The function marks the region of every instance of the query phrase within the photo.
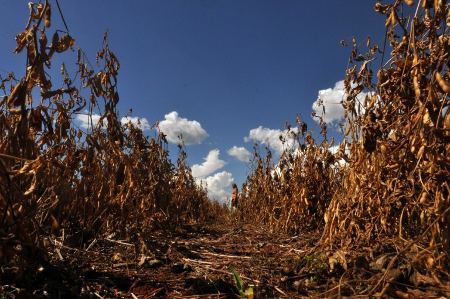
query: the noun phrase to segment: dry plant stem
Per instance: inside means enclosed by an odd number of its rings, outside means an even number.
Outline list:
[[[288,297],[288,295],[282,290],[278,287],[276,286],[274,286],[274,289],[278,292],[285,297]]]

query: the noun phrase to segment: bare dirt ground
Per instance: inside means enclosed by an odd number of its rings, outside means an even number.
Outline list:
[[[2,268],[2,286],[0,298],[239,298],[239,291],[231,270],[233,267],[244,283],[242,291],[251,287],[256,298],[338,298],[366,293],[383,275],[383,268],[377,269],[385,259],[381,258],[373,265],[369,264],[362,254],[344,269],[339,264],[330,270],[330,257],[316,245],[321,235],[315,233],[293,236],[271,233],[263,228],[250,225],[211,224],[206,226],[191,225],[176,229],[159,229],[144,237],[137,248],[132,240],[119,240],[112,235],[101,239],[91,239],[80,246],[74,246],[74,236],[59,237],[48,241],[49,260],[43,262],[41,258],[36,258],[35,271],[18,274],[15,268]],[[397,297],[408,289],[413,296],[407,298],[441,298],[428,287],[406,285],[397,279],[383,295]],[[358,295],[363,298],[368,295]]]
[[[217,224],[208,226],[187,226],[181,229],[171,230],[161,229],[146,237],[138,250],[127,240],[117,240],[112,236],[99,240],[95,239],[85,244],[83,250],[78,246],[70,246],[70,239],[62,243],[56,240],[50,240],[50,247],[51,260],[37,267],[37,272],[20,274],[22,279],[29,282],[3,288],[3,292],[15,298],[35,297],[40,298],[222,298],[238,298],[238,290],[230,268],[234,267],[244,283],[244,290],[252,286],[255,298],[295,297],[327,295],[325,291],[334,280],[324,276],[329,271],[320,254],[308,254],[307,248],[312,248],[320,236],[290,236],[279,234],[273,234],[260,228],[249,225],[241,227]],[[11,272],[9,276],[14,277],[14,269],[5,269]]]

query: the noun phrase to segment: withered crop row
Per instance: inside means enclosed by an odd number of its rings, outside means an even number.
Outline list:
[[[292,130],[296,146],[285,151],[277,164],[273,163],[270,152],[265,158],[255,153],[253,168],[243,188],[241,218],[265,224],[271,229],[289,231],[301,234],[306,229],[322,231],[320,245],[327,253],[331,262],[346,266],[357,259],[356,252],[363,252],[368,263],[387,254],[382,276],[362,294],[383,295],[400,279],[406,285],[416,277],[413,287],[435,287],[443,291],[448,290],[450,241],[450,192],[449,187],[450,165],[450,114],[449,110],[450,72],[450,38],[449,33],[450,19],[449,4],[442,0],[396,1],[386,4],[377,3],[374,10],[386,16],[386,46],[381,49],[367,40],[367,53],[360,53],[355,40],[345,78],[345,97],[342,102],[345,109],[345,136],[336,154],[331,154],[325,131],[323,142],[315,143],[300,120],[296,130]],[[414,296],[398,291],[395,296]],[[417,282],[417,277],[422,277],[422,281]]]
[[[161,133],[155,138],[147,138],[139,128],[131,124],[121,125],[117,109],[119,98],[117,88],[119,61],[110,49],[105,35],[102,50],[97,53],[96,62],[98,70],[94,70],[81,49],[77,49],[77,58],[72,77],[65,65],[61,66],[61,78],[50,78],[49,71],[53,67],[52,60],[55,56],[74,48],[75,42],[68,32],[57,30],[48,39],[51,21],[50,1],[43,3],[29,3],[30,15],[25,30],[17,35],[16,53],[26,53],[26,66],[23,78],[16,78],[12,73],[2,79],[0,87],[5,95],[0,101],[0,264],[20,264],[25,268],[39,262],[36,256],[45,255],[42,251],[44,237],[51,234],[59,236],[64,228],[66,236],[82,234],[75,245],[81,246],[90,239],[112,232],[133,239],[142,236],[157,224],[176,225],[204,221],[222,211],[221,207],[208,200],[206,191],[197,185],[186,162],[186,155],[182,147],[176,166],[170,161],[165,136]],[[86,132],[75,125],[74,118],[79,114],[85,114],[90,120],[90,127]],[[94,111],[100,111],[100,120],[93,120]]]

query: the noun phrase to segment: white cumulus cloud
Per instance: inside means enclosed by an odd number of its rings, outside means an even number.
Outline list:
[[[220,152],[218,149],[215,149],[210,151],[206,157],[204,158],[204,162],[201,164],[194,164],[192,167],[192,175],[196,178],[203,178],[213,173],[217,170],[221,169],[225,164],[225,161],[221,160],[220,160],[219,156]]]
[[[344,84],[343,80],[335,83],[335,87],[322,90],[319,90],[318,97],[313,104],[312,108],[314,112],[318,115],[322,116],[324,121],[328,123],[338,122],[343,119],[344,115],[344,109],[342,103],[345,93]]]
[[[287,130],[271,129],[260,126],[257,128],[251,129],[248,136],[244,138],[245,142],[253,141],[267,146],[271,149],[279,153],[283,152],[283,150],[292,146],[294,142],[292,137]],[[280,136],[285,140],[284,145],[280,137]]]
[[[317,115],[322,116],[323,120],[328,124],[340,122],[344,117],[345,112],[342,103],[346,96],[345,92],[344,81],[342,80],[337,82],[336,82],[334,87],[322,90],[319,90],[318,97],[313,104],[312,109]],[[363,107],[357,107],[361,104],[363,104],[368,93],[362,92],[357,95],[355,105],[355,112],[363,114],[364,112]]]
[[[90,117],[88,114],[77,114],[75,118],[81,128],[86,129],[90,128],[91,126],[95,127],[98,123],[100,119],[100,115],[96,114],[92,114]],[[103,121],[106,122],[106,120]]]
[[[151,128],[147,119],[146,118],[134,117],[126,116],[128,117],[122,117],[121,120],[122,125],[126,125],[126,124],[130,123],[135,126],[139,128],[143,131],[146,130],[150,130],[150,128]]]
[[[169,143],[179,144],[179,136],[182,136],[183,141],[186,145],[195,144],[200,144],[204,139],[208,137],[207,133],[202,127],[200,123],[194,120],[189,120],[185,118],[181,118],[175,110],[165,115],[165,119],[159,123],[159,128],[166,136]]]
[[[227,191],[230,187],[234,180],[232,174],[226,171],[222,171],[211,176],[209,176],[202,180],[203,183],[206,183],[209,198],[216,200],[222,203],[226,203],[230,195]]]
[[[246,148],[242,147],[233,146],[233,147],[229,149],[227,153],[231,156],[235,157],[236,158],[241,161],[245,162],[249,162],[250,160],[251,154]]]

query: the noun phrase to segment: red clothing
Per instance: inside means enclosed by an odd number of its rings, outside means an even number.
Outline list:
[[[238,190],[237,188],[233,188],[232,191],[231,198],[231,202],[233,207],[237,207],[238,197]]]
[[[237,189],[233,189],[232,192],[232,193],[231,197],[233,201],[237,199],[237,192],[238,194]]]

